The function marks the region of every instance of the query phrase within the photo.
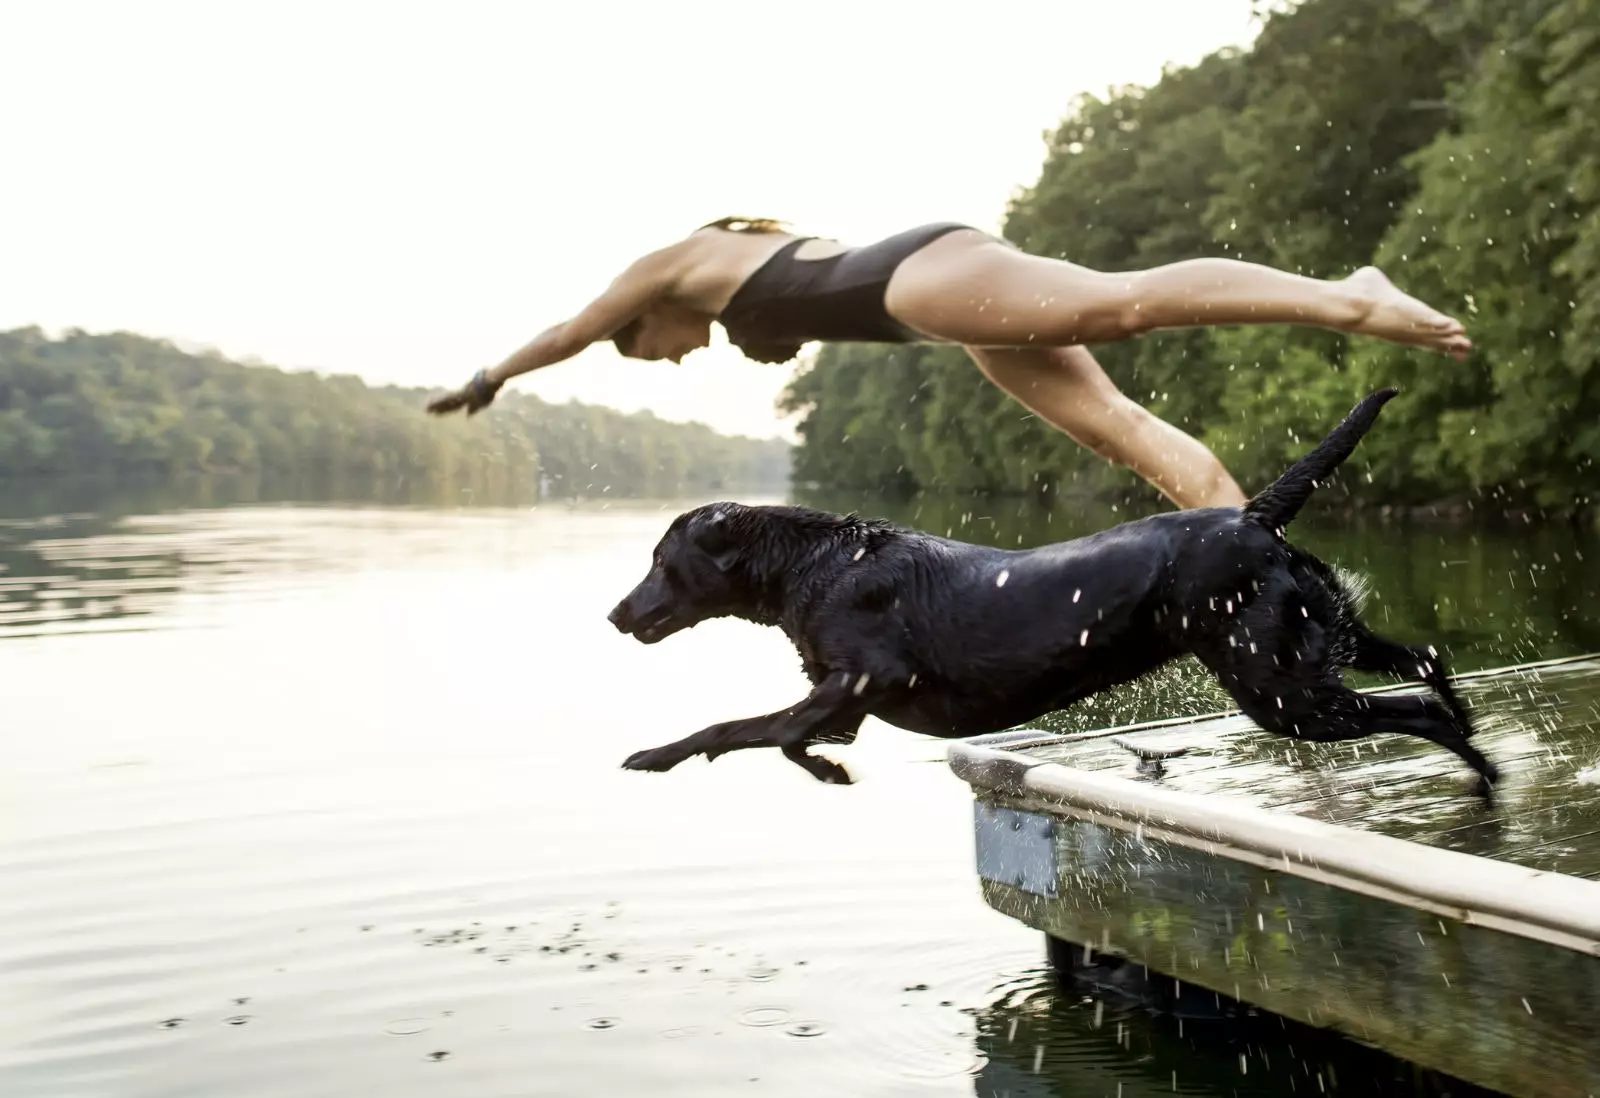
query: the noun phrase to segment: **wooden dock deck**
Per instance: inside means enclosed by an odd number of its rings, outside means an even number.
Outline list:
[[[1505,775],[1492,806],[1469,794],[1472,776],[1455,757],[1429,743],[1384,735],[1354,744],[1310,745],[1269,736],[1238,714],[1067,735],[1015,731],[952,744],[949,764],[974,789],[977,867],[985,899],[995,908],[1081,951],[1126,958],[1161,976],[1364,1040],[1411,1061],[1511,1095],[1600,1096],[1600,655],[1459,676],[1458,688],[1480,723],[1479,744]],[[1131,749],[1154,756],[1186,748],[1154,772]],[[1383,693],[1421,689],[1412,683]]]

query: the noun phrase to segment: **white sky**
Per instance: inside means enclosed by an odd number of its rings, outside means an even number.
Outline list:
[[[441,1],[379,0],[0,0],[0,327],[128,329],[287,367],[356,373],[370,380],[451,388],[579,307],[635,256],[724,213],[778,216],[806,231],[862,243],[923,221],[953,219],[997,230],[1010,194],[1037,178],[1043,142],[1077,92],[1157,79],[1164,62],[1193,63],[1213,49],[1254,37],[1249,0],[804,0]],[[551,400],[581,399],[757,435],[789,433],[772,407],[790,369],[746,362],[722,343],[721,334],[683,365],[627,363],[605,345],[512,384]]]

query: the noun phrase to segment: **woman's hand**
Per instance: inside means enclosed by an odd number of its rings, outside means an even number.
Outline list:
[[[491,403],[505,382],[488,380],[486,371],[480,370],[466,385],[455,391],[436,398],[428,403],[427,410],[432,415],[448,414],[464,407],[470,417]]]
[[[550,327],[494,368],[500,380],[491,380],[482,369],[462,388],[432,399],[426,409],[432,415],[448,414],[465,407],[469,417],[492,403],[501,387],[511,378],[573,357],[592,344],[608,337],[642,313],[674,286],[686,261],[683,241],[636,260],[607,290],[572,319]]]

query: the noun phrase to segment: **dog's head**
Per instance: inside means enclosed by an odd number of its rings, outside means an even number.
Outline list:
[[[738,504],[715,502],[678,515],[655,547],[649,574],[608,614],[608,620],[620,631],[650,645],[703,621],[717,617],[754,614],[759,593],[737,567],[745,553],[751,509]]]

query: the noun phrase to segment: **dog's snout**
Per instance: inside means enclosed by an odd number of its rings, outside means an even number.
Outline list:
[[[620,631],[625,631],[631,623],[632,615],[625,600],[613,608],[607,616],[607,620]]]
[[[683,627],[683,622],[674,623],[676,617],[670,592],[656,575],[652,574],[620,601],[607,617],[615,629],[644,643],[653,643]]]

